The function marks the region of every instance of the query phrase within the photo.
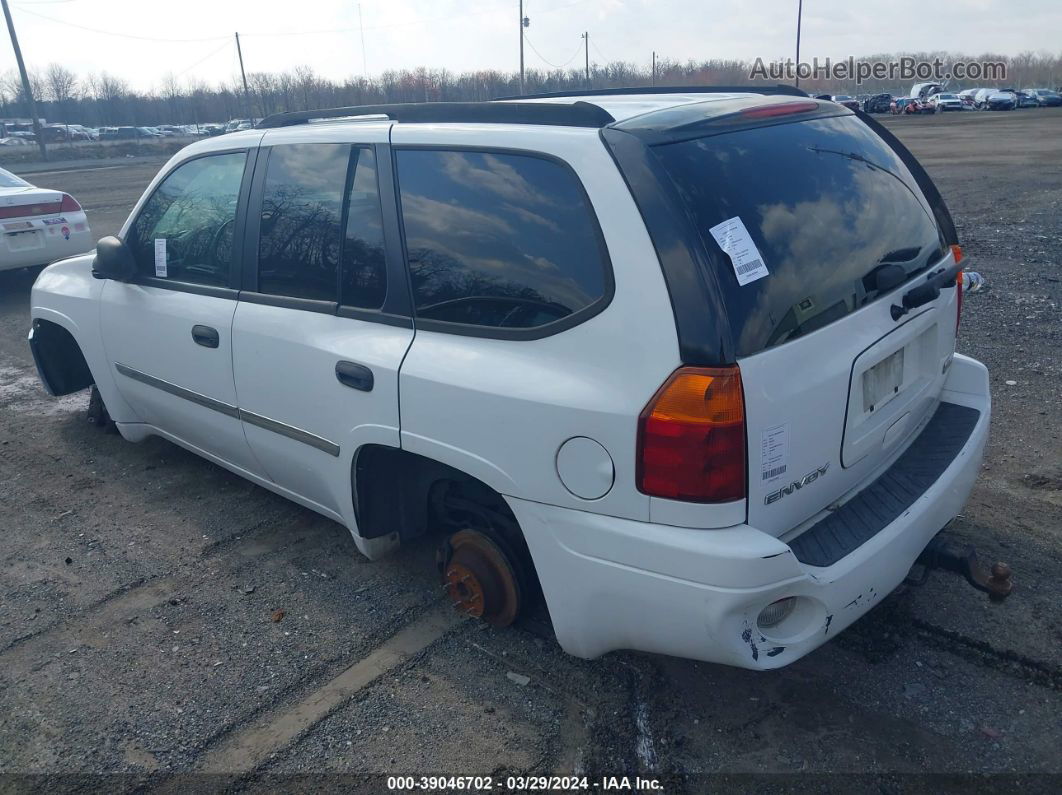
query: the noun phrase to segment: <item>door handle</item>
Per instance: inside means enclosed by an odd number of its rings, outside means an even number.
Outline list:
[[[340,361],[336,364],[335,371],[337,380],[344,385],[358,390],[367,392],[372,391],[374,384],[374,377],[372,371],[366,366],[347,361]]]
[[[209,348],[217,349],[220,341],[218,330],[204,325],[194,325],[191,332],[193,340],[199,345]]]

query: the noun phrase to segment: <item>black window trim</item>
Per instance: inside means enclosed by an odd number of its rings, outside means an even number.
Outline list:
[[[244,170],[237,202],[233,240],[233,260],[229,270],[228,286],[206,285],[152,276],[145,276],[137,273],[129,283],[193,294],[233,300],[238,300],[239,293],[241,264],[243,260],[244,228],[246,224],[248,204],[258,151],[257,146],[213,150],[196,154],[177,162],[157,183],[151,194],[140,206],[140,211],[129,225],[126,240],[130,240],[141,213],[167,179],[183,166],[196,160],[215,156],[239,153],[245,153]]]
[[[410,314],[411,300],[404,258],[395,245],[398,224],[396,198],[391,172],[391,157],[389,144],[352,141],[306,141],[299,144],[340,144],[348,147],[348,165],[344,189],[342,214],[340,221],[342,233],[339,267],[337,273],[337,298],[342,299],[342,248],[345,244],[346,225],[350,190],[354,173],[351,163],[351,156],[355,149],[372,149],[376,159],[376,175],[383,218],[387,287],[382,309],[368,309],[344,305],[340,302],[261,293],[258,289],[258,253],[260,226],[249,219],[260,219],[264,200],[265,178],[271,153],[275,147],[294,145],[294,141],[261,144],[250,191],[243,241],[242,282],[237,299],[250,303],[338,316],[412,329],[413,324]]]
[[[593,203],[578,174],[570,164],[559,157],[539,150],[488,146],[439,144],[391,144],[393,180],[401,237],[401,250],[410,292],[410,307],[414,328],[471,337],[518,341],[542,339],[560,333],[583,323],[604,311],[611,303],[615,294],[615,278],[609,250]],[[400,151],[440,151],[511,155],[537,158],[557,164],[570,174],[582,196],[588,210],[600,253],[603,270],[603,293],[591,303],[567,316],[543,325],[529,328],[501,328],[419,318],[415,314],[404,223],[401,211],[397,156]]]

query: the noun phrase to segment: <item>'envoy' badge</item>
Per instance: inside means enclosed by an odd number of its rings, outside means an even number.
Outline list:
[[[764,501],[765,505],[768,505],[781,499],[781,498],[798,490],[811,483],[820,477],[825,475],[829,466],[829,462],[807,474],[798,481],[794,481],[778,490],[771,493],[765,496]]]

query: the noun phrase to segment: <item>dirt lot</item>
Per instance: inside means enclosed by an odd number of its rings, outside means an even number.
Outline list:
[[[291,774],[370,773],[428,775],[505,773],[658,776],[671,792],[756,788],[894,792],[908,789],[1057,791],[1062,784],[1062,440],[1062,284],[1062,109],[885,120],[927,165],[950,205],[969,256],[992,288],[967,298],[959,346],[991,367],[996,413],[983,475],[953,533],[1014,566],[1018,591],[1003,605],[994,605],[953,576],[936,572],[922,588],[902,587],[836,640],[785,670],[765,674],[626,652],[587,662],[564,655],[539,620],[502,632],[457,619],[440,605],[429,543],[415,545],[378,564],[362,560],[345,530],[158,439],[136,446],[96,431],[84,421],[85,395],[52,401],[40,391],[25,342],[30,275],[0,273],[0,523],[5,541],[0,576],[0,774],[0,781],[25,789],[45,783],[10,774],[126,773],[106,780],[107,788],[133,788],[144,781],[170,789],[310,783]],[[36,174],[35,183],[70,191],[84,203],[96,234],[114,233],[158,165],[138,164],[119,168]],[[49,784],[98,786],[92,779],[55,779]],[[363,780],[366,791],[385,791],[385,779]],[[193,772],[230,774],[231,778],[187,778]]]

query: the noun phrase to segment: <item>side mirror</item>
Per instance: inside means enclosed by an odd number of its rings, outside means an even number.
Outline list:
[[[100,239],[97,244],[95,258],[93,262],[92,273],[93,277],[99,279],[112,279],[118,281],[130,281],[136,273],[136,266],[131,249],[120,239],[113,236],[108,236]]]

